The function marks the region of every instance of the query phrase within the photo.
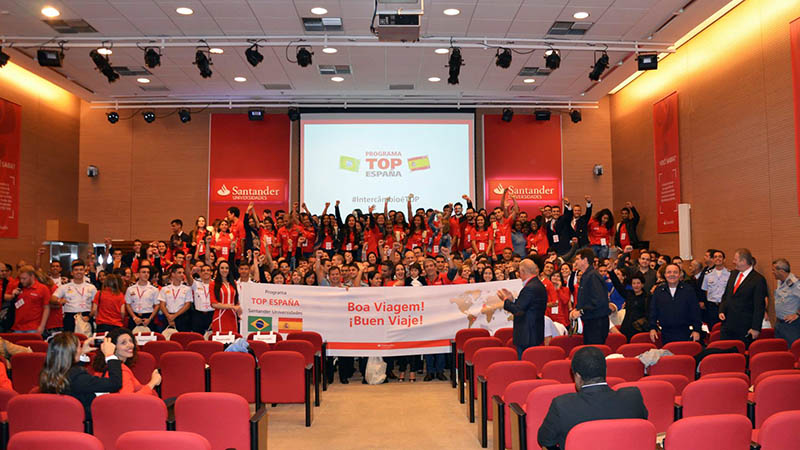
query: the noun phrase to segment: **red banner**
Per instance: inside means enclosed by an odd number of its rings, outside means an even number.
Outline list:
[[[678,104],[677,91],[665,98],[654,104],[653,114],[654,126],[654,140],[656,195],[656,202],[658,209],[658,233],[678,232],[678,204],[680,200],[679,130],[678,125]]]
[[[798,209],[800,212],[800,19],[796,19],[790,25],[793,87],[794,99],[795,140],[796,146],[796,169],[798,202]]]
[[[484,195],[486,208],[490,209],[500,205],[503,188],[510,188],[515,195],[521,209],[532,215],[538,215],[537,209],[545,205],[559,204],[562,194],[562,168],[561,123],[559,115],[553,114],[551,121],[536,121],[533,117],[519,114],[510,122],[502,121],[501,115],[483,115],[484,168]]]
[[[231,206],[237,206],[243,213],[248,203],[254,202],[260,217],[261,209],[287,209],[289,202],[290,150],[291,124],[286,114],[265,114],[262,121],[251,121],[246,114],[211,114],[209,185],[209,220],[224,217],[226,209]]]
[[[0,238],[18,238],[19,206],[19,186],[20,182],[19,173],[21,124],[21,106],[0,98]]]

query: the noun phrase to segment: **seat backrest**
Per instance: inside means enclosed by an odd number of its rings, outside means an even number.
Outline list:
[[[274,349],[280,351],[295,351],[303,355],[306,365],[314,365],[314,355],[315,353],[313,345],[309,342],[304,340],[287,340],[275,343],[274,345]]]
[[[748,449],[751,437],[751,424],[746,416],[735,414],[721,414],[704,416],[683,418],[670,426],[667,432],[665,442],[665,450],[679,450],[692,449],[715,450]]]
[[[496,337],[505,343],[507,340],[512,338],[513,336],[513,328],[511,327],[504,327],[506,328],[501,328],[496,330],[493,334],[494,337]]]
[[[755,428],[760,428],[764,421],[771,415],[781,411],[800,410],[800,372],[796,375],[777,375],[769,377],[760,382],[754,391],[755,411]]]
[[[154,396],[134,394],[111,394],[98,397],[93,401],[91,406],[93,427],[93,433],[103,444],[108,449],[113,449],[118,438],[125,432],[141,430],[166,431],[167,410],[164,402]]]
[[[162,356],[161,361],[160,372],[162,377],[161,390],[161,397],[165,399],[176,397],[182,394],[192,392],[205,392],[205,360],[202,355],[195,352],[187,351],[181,351],[179,352],[170,352]]]
[[[748,348],[748,352],[751,358],[759,353],[768,352],[775,352],[788,351],[788,346],[786,340],[777,338],[767,339],[761,338],[752,342]]]
[[[491,364],[488,368],[486,376],[487,380],[487,398],[490,402],[493,396],[498,395],[502,395],[509,384],[521,380],[527,380],[536,379],[538,372],[536,367],[532,362],[512,360],[513,361],[502,361]],[[487,412],[487,420],[493,420],[493,408],[489,408]]]
[[[316,332],[310,331],[296,331],[287,335],[287,340],[303,340],[311,343],[313,347],[316,354],[321,354],[323,341],[324,341],[322,335]]]
[[[75,398],[67,395],[47,394],[22,394],[12,398],[8,403],[9,436],[24,431],[67,431],[84,432],[84,426],[83,422],[85,414],[82,404]]]
[[[628,381],[636,381],[644,376],[644,366],[638,358],[615,358],[606,360],[607,368],[607,376],[613,376],[622,378]]]
[[[615,377],[611,376],[613,377],[606,377],[606,382],[608,386],[612,388],[617,385],[622,383],[626,383],[628,382],[624,379],[619,377]]]
[[[800,448],[800,433],[797,432],[800,427],[800,411],[794,410],[780,412],[773,414],[765,420],[760,428],[758,435],[758,444],[760,444],[762,450],[776,450],[795,449]]]
[[[760,375],[765,372],[774,370],[793,369],[796,359],[792,353],[785,350],[783,351],[775,351],[763,352],[753,355],[751,354],[749,362],[750,376],[753,381]]]
[[[631,339],[629,343],[653,343],[650,337],[650,333],[645,332],[635,334]],[[659,348],[661,347],[661,337],[659,336],[655,343],[656,347]]]
[[[281,351],[275,350],[264,353],[259,359],[260,373],[260,394],[262,403],[303,403],[305,399],[305,359],[302,354],[294,351]]]
[[[0,337],[9,342],[16,344],[21,341],[25,341],[34,340],[42,341],[43,339],[41,335],[34,333],[0,333]]]
[[[714,341],[719,341],[721,336],[721,331],[722,330],[718,329],[714,331],[712,331],[709,335],[708,342],[711,343],[716,342]]]
[[[743,341],[737,340],[717,340],[710,343],[707,347],[708,348],[724,349],[735,348],[737,349],[738,353],[743,354],[745,353],[745,346]]]
[[[40,340],[21,340],[23,341],[18,341],[16,345],[19,345],[23,347],[29,347],[34,352],[39,352],[46,353],[49,345],[46,341]]]
[[[722,322],[718,322],[713,325],[711,330],[712,332],[719,331],[721,330]]]
[[[545,364],[542,369],[541,378],[546,379],[550,379],[558,381],[560,383],[574,383],[574,381],[571,372],[571,364],[570,360],[553,360],[555,361],[550,361]]]
[[[737,353],[729,353],[727,354],[711,354],[702,359],[700,363],[700,373],[701,377],[706,374],[718,372],[745,372],[746,360],[743,354]]]
[[[800,360],[800,339],[794,341],[790,348],[790,352],[794,355],[797,360]]]
[[[734,378],[721,378],[717,379],[702,379],[689,383],[682,394],[683,418],[689,417],[720,414],[737,414],[746,415],[747,403],[748,383],[740,379]]]
[[[137,354],[136,363],[130,368],[136,378],[140,383],[145,384],[149,382],[151,378],[153,370],[157,368],[157,364],[155,359],[152,354],[140,351]]]
[[[221,342],[211,341],[193,341],[188,344],[186,350],[198,353],[202,355],[207,364],[212,354],[224,351],[224,346]]]
[[[773,328],[762,328],[762,329],[757,340],[760,339],[771,339],[775,338],[775,329]]]
[[[256,359],[260,357],[263,353],[271,350],[271,346],[267,343],[262,341],[252,340],[247,340],[248,344],[250,348],[254,352]]]
[[[19,353],[12,355],[11,359],[12,375],[12,384],[15,391],[22,394],[27,394],[35,387],[39,385],[39,377],[45,361],[46,353],[36,352],[31,353]]]
[[[168,450],[181,449],[204,450],[212,450],[211,443],[204,437],[196,433],[176,431],[131,431],[123,434],[118,440],[116,444],[116,450],[139,450],[143,449],[152,450]]]
[[[656,345],[652,343],[632,343],[623,345],[618,348],[617,353],[621,354],[625,357],[636,357],[641,354],[647,351],[652,349],[656,349]]]
[[[176,332],[171,335],[169,340],[171,341],[178,342],[185,349],[190,342],[196,341],[200,341],[204,340],[203,335],[195,332]]]
[[[539,448],[537,435],[543,421],[549,409],[551,403],[553,399],[561,395],[575,392],[575,384],[556,384],[537,387],[529,393],[525,403],[527,439],[528,449],[534,449]]]
[[[212,355],[209,363],[210,369],[210,392],[224,392],[236,394],[241,396],[249,403],[255,403],[256,397],[255,374],[256,361],[249,353],[233,352],[222,352]]]
[[[240,396],[235,394],[219,392],[210,392],[206,393],[189,393],[181,395],[175,403],[175,430],[196,433],[207,439],[214,449],[226,449],[230,448],[243,449],[250,449],[249,420],[250,414],[248,402]],[[213,417],[213,426],[208,425]]]
[[[495,337],[475,337],[473,338],[468,338],[465,342],[463,347],[464,351],[464,358],[465,362],[472,362],[472,358],[475,352],[481,348],[494,347],[502,347],[504,343]]]
[[[752,383],[753,388],[757,387],[762,381],[771,376],[780,375],[795,375],[800,373],[797,369],[784,369],[780,370],[772,370],[763,372],[755,378],[751,377]]]
[[[500,361],[513,361],[517,360],[517,353],[512,349],[505,347],[500,347],[498,348],[484,348],[475,352],[473,359],[474,372],[476,376],[482,375],[485,376],[490,365]]]
[[[104,450],[102,442],[94,436],[81,432],[57,431],[26,431],[15,434],[8,443],[8,450],[50,450],[54,449],[63,450]],[[113,445],[107,448],[113,449]]]
[[[636,450],[645,449],[653,446],[656,438],[656,429],[651,422],[641,419],[618,419],[614,420],[601,420],[585,422],[577,425],[570,430],[566,438],[565,448],[578,450],[585,449],[612,448],[618,450]]]
[[[0,389],[0,412],[3,412],[7,411],[7,406],[9,400],[19,394],[16,391],[8,389]]]
[[[645,406],[648,411],[648,420],[654,424],[657,433],[661,433],[666,432],[668,427],[674,422],[674,406],[675,389],[672,384],[666,381],[656,380],[643,381],[641,380],[636,382],[629,382],[616,385],[613,389],[617,390],[628,387],[634,387],[638,388],[642,395]]]
[[[656,375],[677,374],[685,376],[690,381],[695,379],[696,362],[693,357],[685,355],[674,355],[670,356],[662,356],[655,365],[649,367],[649,375]]]
[[[572,359],[577,351],[583,348],[589,347],[593,347],[598,349],[602,351],[604,356],[605,357],[611,354],[611,348],[606,345],[578,345],[580,346],[573,347],[569,354],[568,359]]]
[[[468,328],[466,329],[462,329],[457,331],[454,339],[455,341],[457,351],[463,351],[463,347],[465,342],[469,339],[475,337],[489,337],[490,333],[487,329],[479,328]]]
[[[561,347],[564,351],[566,355],[570,354],[573,348],[583,344],[583,335],[568,335],[566,336],[556,336],[552,338],[549,344],[551,346],[556,346]]]
[[[521,360],[529,361],[535,364],[537,368],[541,371],[545,364],[550,361],[565,359],[566,355],[564,351],[561,347],[547,346],[536,346],[534,347],[530,347],[523,351]]]
[[[162,341],[158,340],[149,342],[140,348],[141,351],[149,353],[155,358],[157,364],[159,364],[160,358],[165,353],[172,351],[183,351],[183,346],[177,342],[169,341]]]
[[[667,374],[665,375],[651,375],[643,378],[639,380],[640,382],[649,381],[664,381],[668,382],[673,385],[675,392],[675,396],[681,396],[685,388],[689,384],[689,380],[685,376],[676,374]]]
[[[502,397],[506,405],[505,410],[505,438],[506,448],[510,449],[512,444],[510,421],[510,403],[516,403],[520,405],[525,405],[528,394],[534,389],[538,387],[547,385],[558,384],[556,380],[542,379],[526,379],[524,380],[514,381],[507,385],[503,393]]]
[[[692,341],[680,341],[676,342],[671,342],[664,345],[662,349],[668,350],[675,355],[687,355],[693,357],[702,351],[702,346],[700,343]]]
[[[618,348],[622,345],[627,344],[627,339],[625,335],[616,333],[609,333],[606,339],[605,344],[611,349],[612,353],[616,353]]]
[[[750,385],[750,379],[746,373],[740,372],[717,372],[708,374],[701,378],[705,379],[726,378],[736,378],[740,379],[744,381]]]

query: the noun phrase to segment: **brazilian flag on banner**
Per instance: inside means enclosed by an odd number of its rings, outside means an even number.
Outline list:
[[[265,332],[272,331],[272,317],[256,316],[250,316],[249,319],[248,328],[248,332]]]
[[[346,156],[340,156],[339,167],[341,170],[345,170],[354,172],[358,172],[360,163],[359,159]]]

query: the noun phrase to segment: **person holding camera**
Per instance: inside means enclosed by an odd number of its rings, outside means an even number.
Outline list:
[[[135,364],[137,360],[139,350],[133,334],[128,328],[117,328],[106,336],[115,346],[115,350],[114,355],[122,362],[121,366],[122,372],[122,386],[118,393],[129,394],[133,393],[146,395],[159,396],[154,390],[161,382],[161,376],[157,369],[153,370],[150,381],[146,384],[140,383],[131,369]],[[98,353],[92,362],[92,368],[95,373],[103,377],[109,377],[109,367],[104,356]]]

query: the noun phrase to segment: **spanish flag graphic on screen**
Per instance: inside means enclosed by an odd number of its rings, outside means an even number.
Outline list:
[[[340,156],[339,169],[344,170],[355,172],[358,172],[359,168],[359,163],[360,163],[359,159],[346,156]]]
[[[410,171],[422,170],[429,169],[431,166],[430,161],[428,155],[424,156],[421,156],[408,159],[408,163]]]
[[[292,330],[297,331],[302,331],[302,326],[303,318],[278,318],[278,327],[280,332]]]
[[[251,316],[249,319],[248,328],[248,332],[261,332],[272,331],[272,317],[256,316]]]

